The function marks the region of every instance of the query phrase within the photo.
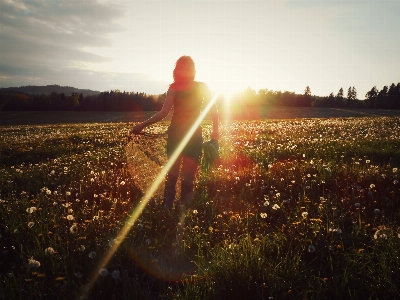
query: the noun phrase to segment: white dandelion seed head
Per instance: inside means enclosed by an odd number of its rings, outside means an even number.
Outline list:
[[[47,255],[51,255],[55,253],[55,250],[51,247],[49,247],[45,249],[45,254]]]
[[[380,210],[378,209],[374,209],[374,213],[376,214],[380,214]]]
[[[111,274],[112,278],[116,280],[120,278],[120,271],[118,270],[114,270]]]
[[[79,279],[83,277],[83,274],[79,272],[75,272],[77,273],[73,273],[75,274],[73,275]]]
[[[37,210],[37,208],[35,207],[29,207],[31,208],[27,208],[26,212],[30,214],[31,214]]]
[[[315,246],[311,245],[309,245],[307,249],[308,252],[310,253],[314,253],[316,250]]]
[[[359,208],[361,206],[360,203],[356,203],[354,204],[356,208]]]
[[[76,226],[75,224],[70,227],[70,232],[73,234],[77,233],[78,229],[77,224]]]
[[[29,260],[28,258],[28,264],[30,268],[39,268],[41,264],[40,263],[40,262],[34,259],[33,258],[32,256]]]
[[[99,275],[103,277],[106,277],[109,273],[107,269],[105,268],[103,268],[99,270]]]
[[[97,253],[95,251],[91,251],[89,254],[89,258],[94,259],[96,257]]]
[[[374,235],[374,239],[379,240],[377,239],[382,239],[386,240],[388,238],[387,234],[383,231],[381,230],[377,230]]]

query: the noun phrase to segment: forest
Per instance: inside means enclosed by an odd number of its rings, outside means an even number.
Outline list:
[[[160,110],[167,94],[151,95],[141,92],[129,92],[114,90],[91,94],[80,92],[74,92],[70,94],[54,91],[47,93],[30,93],[7,89],[0,89],[0,111],[155,111]],[[365,100],[359,100],[356,88],[350,86],[346,94],[342,87],[336,94],[332,93],[328,96],[321,96],[313,95],[309,86],[306,87],[303,94],[297,94],[287,91],[275,91],[267,89],[261,89],[257,92],[250,88],[234,94],[228,103],[222,94],[217,101],[222,110],[227,103],[234,108],[242,110],[268,106],[307,107],[337,107],[383,109],[400,109],[400,83],[393,83],[389,86],[384,86],[380,91],[375,86],[365,94]]]

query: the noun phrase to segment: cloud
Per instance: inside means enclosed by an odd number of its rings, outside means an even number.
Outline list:
[[[112,42],[112,35],[125,30],[118,22],[124,13],[122,4],[100,3],[96,1],[73,1],[38,0],[12,1],[0,0],[0,84],[14,83],[25,85],[35,78],[42,82],[52,81],[55,74],[69,74],[74,67],[109,61],[111,58],[98,55],[85,51],[85,48],[96,47],[109,47]],[[64,80],[70,79],[62,75]]]

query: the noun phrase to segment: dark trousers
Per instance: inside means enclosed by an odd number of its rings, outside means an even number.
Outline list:
[[[168,208],[172,208],[176,193],[176,185],[180,172],[181,176],[181,189],[180,204],[186,204],[187,201],[190,200],[194,190],[194,186],[195,176],[197,171],[198,165],[198,160],[186,155],[182,154],[178,158],[169,171],[166,177],[165,187],[164,194],[164,203]]]

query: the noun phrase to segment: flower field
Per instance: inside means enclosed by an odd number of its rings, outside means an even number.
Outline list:
[[[131,218],[140,205],[151,176],[156,176],[166,161],[164,153],[166,122],[148,128],[152,135],[135,137],[129,143],[126,137],[134,123],[101,123],[57,125],[9,126],[0,128],[0,299],[396,299],[400,293],[400,117],[347,118],[235,121],[221,123],[220,163],[210,167],[203,161],[197,178],[195,196],[184,214],[178,207],[172,212],[164,210],[160,204],[163,187],[155,193],[136,220]],[[211,131],[210,121],[205,121],[203,125],[206,141]]]

